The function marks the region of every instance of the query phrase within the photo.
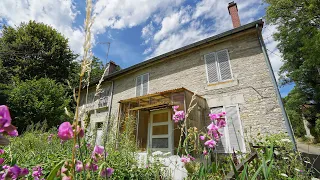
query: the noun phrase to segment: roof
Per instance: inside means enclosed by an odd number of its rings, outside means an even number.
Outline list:
[[[230,30],[222,33],[202,40],[188,45],[169,52],[152,58],[142,62],[129,67],[115,72],[107,76],[105,76],[103,80],[110,80],[116,77],[128,72],[142,67],[160,60],[171,56],[193,48],[198,47],[211,42],[218,40],[237,33],[256,27],[256,25],[263,26],[264,21],[263,23],[262,19],[258,20],[250,23]],[[95,81],[93,81],[92,84],[95,84],[99,82],[99,80]]]

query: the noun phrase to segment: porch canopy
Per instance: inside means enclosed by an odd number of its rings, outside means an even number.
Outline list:
[[[173,112],[171,107],[177,105],[179,106],[178,110],[182,110],[187,113],[189,107],[193,107],[188,116],[189,125],[199,127],[197,128],[202,128],[205,123],[206,104],[206,100],[200,96],[183,87],[175,89],[169,90],[123,100],[119,101],[120,104],[119,109],[120,133],[123,129],[125,120],[129,117],[136,118],[136,127],[134,133],[139,147],[143,150],[150,148],[153,150],[160,150],[165,149],[162,147],[172,147],[171,152],[178,147],[180,136],[180,131],[177,127],[177,124],[172,122],[172,114]],[[158,126],[156,125],[155,121],[160,122]],[[160,118],[159,120],[155,120],[155,118]],[[169,145],[167,146],[160,143],[162,143]],[[162,137],[169,137],[167,139]],[[153,114],[159,114],[154,116]]]

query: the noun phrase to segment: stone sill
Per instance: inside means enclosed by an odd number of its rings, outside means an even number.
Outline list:
[[[231,80],[224,81],[222,82],[212,83],[207,85],[206,89],[209,90],[219,89],[231,87],[236,86],[238,85],[238,81],[237,79],[233,79]]]

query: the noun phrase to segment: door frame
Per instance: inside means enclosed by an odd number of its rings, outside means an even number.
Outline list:
[[[173,154],[174,146],[173,147],[174,139],[173,122],[171,116],[171,109],[164,109],[160,110],[150,111],[150,119],[148,127],[148,139],[147,146],[151,151],[155,151],[170,152]],[[152,148],[152,138],[168,138],[168,148]],[[158,126],[161,125],[168,125],[168,134],[162,135],[152,135],[153,126]],[[167,122],[163,122],[153,123],[153,115],[156,114],[165,113],[163,112],[168,112],[168,120]]]

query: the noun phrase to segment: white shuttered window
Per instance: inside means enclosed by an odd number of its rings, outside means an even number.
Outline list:
[[[228,50],[220,50],[222,51],[214,52],[213,52],[204,56],[206,65],[207,77],[208,83],[214,83],[222,81],[224,81],[232,79],[232,74],[231,70],[229,54],[228,55]]]
[[[227,126],[222,129],[220,129],[220,131],[223,135],[218,143],[216,147],[216,151],[219,153],[231,153],[234,151],[232,150],[238,151],[245,152],[245,145],[243,133],[243,129],[239,115],[239,109],[237,105],[232,105],[228,106],[211,108],[211,113],[219,113],[223,111],[227,112],[226,113],[226,122]]]
[[[136,78],[136,96],[142,96],[148,94],[149,84],[149,73],[148,73],[141,75]]]

